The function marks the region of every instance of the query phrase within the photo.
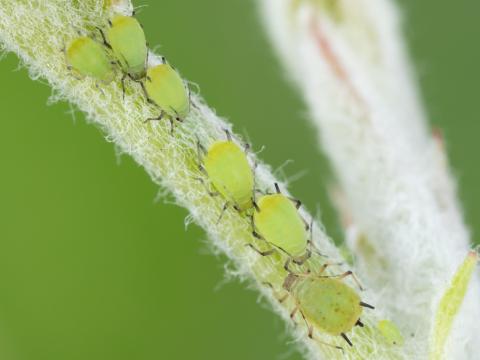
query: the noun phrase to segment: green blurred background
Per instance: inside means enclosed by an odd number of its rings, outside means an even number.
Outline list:
[[[223,259],[214,258],[207,250],[204,231],[194,226],[184,230],[185,210],[172,205],[153,201],[158,191],[141,168],[126,156],[118,163],[112,144],[106,142],[98,129],[85,123],[83,115],[75,111],[74,121],[67,103],[46,106],[50,91],[47,85],[29,80],[26,70],[17,71],[18,60],[9,54],[0,64],[0,104],[3,114],[0,126],[0,358],[10,360],[121,359],[301,359],[300,355],[292,348],[281,321],[263,306],[257,305],[257,294],[235,281],[224,283]],[[326,163],[319,153],[314,133],[306,120],[302,101],[285,79],[260,24],[254,0],[143,0],[138,16],[144,25],[151,45],[161,44],[161,51],[188,79],[199,84],[208,103],[233,122],[237,132],[248,134],[255,147],[267,146],[260,156],[276,168],[289,159],[294,161],[284,169],[287,177],[309,171],[292,184],[290,189],[314,212],[320,204],[330,234],[339,240],[341,234],[325,192],[325,185],[331,179]],[[406,18],[405,29],[420,77],[423,92],[433,124],[443,127],[469,223],[476,234],[480,228],[480,171],[478,167],[479,95],[480,74],[479,21],[480,3],[466,0],[453,3],[431,0],[401,0]]]

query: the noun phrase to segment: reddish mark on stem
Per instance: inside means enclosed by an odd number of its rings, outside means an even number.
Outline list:
[[[347,72],[333,50],[329,40],[321,29],[320,23],[316,17],[312,15],[310,23],[310,31],[318,47],[321,54],[327,63],[331,68],[333,72],[340,82],[342,82],[352,95],[363,107],[367,107],[365,102],[360,95],[352,83]]]

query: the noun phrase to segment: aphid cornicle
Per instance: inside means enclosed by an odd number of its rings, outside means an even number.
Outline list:
[[[190,101],[188,92],[184,83],[179,75],[167,62],[148,68],[144,87],[148,100],[160,107],[161,113],[158,117],[150,120],[161,120],[165,112],[171,118],[181,121],[189,114],[190,108]]]
[[[114,72],[112,64],[103,46],[91,38],[89,37],[83,36],[73,40],[68,47],[66,51],[66,58],[68,66],[80,75],[83,76],[89,76],[105,83],[112,81],[114,77]]]
[[[252,219],[253,235],[258,238],[264,240],[275,248],[280,250],[287,254],[295,263],[300,265],[310,258],[313,252],[323,256],[319,251],[315,249],[311,240],[312,234],[312,226],[309,226],[299,214],[298,209],[301,205],[300,201],[292,199],[281,194],[278,184],[275,184],[277,194],[270,194],[262,196],[255,204],[255,208]],[[246,244],[263,256],[271,255],[275,250],[260,251],[252,244]],[[307,233],[310,229],[310,235]]]
[[[217,141],[210,146],[207,152],[198,142],[199,150],[199,166],[201,170],[205,172],[214,188],[226,201],[222,214],[229,205],[241,212],[249,209],[253,207],[254,185],[254,175],[244,150],[232,140],[231,134],[227,131],[227,141]],[[216,193],[209,192],[214,196]]]
[[[313,330],[314,326],[323,332],[333,336],[341,336],[350,346],[354,346],[346,334],[355,326],[364,326],[360,319],[364,307],[374,309],[374,307],[366,303],[362,302],[356,291],[341,280],[349,276],[354,276],[350,270],[342,274],[331,276],[321,275],[330,264],[325,264],[318,274],[306,273],[296,273],[290,270],[288,261],[285,267],[288,272],[283,284],[283,289],[287,291],[286,295],[278,300],[282,302],[291,296],[295,305],[294,309],[291,312],[291,317],[293,321],[297,312],[299,312],[307,327],[309,338],[314,338]],[[337,348],[342,349],[340,346],[334,346]]]
[[[133,16],[115,15],[109,22],[109,27],[106,34],[106,44],[111,47],[113,54],[116,58],[124,74],[124,79],[127,75],[134,80],[142,79],[145,76],[148,51],[145,34],[139,22]]]

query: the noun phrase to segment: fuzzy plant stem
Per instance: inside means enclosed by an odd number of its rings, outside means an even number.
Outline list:
[[[252,227],[248,218],[229,208],[219,223],[218,219],[225,202],[220,196],[211,196],[198,178],[208,179],[198,170],[197,141],[207,148],[213,141],[226,139],[224,129],[230,129],[230,125],[220,118],[195,94],[191,95],[192,108],[188,117],[171,132],[168,122],[143,122],[149,118],[156,117],[160,110],[148,103],[139,85],[129,80],[126,84],[126,96],[123,100],[119,74],[111,84],[99,84],[88,78],[78,79],[68,70],[62,49],[80,33],[87,35],[92,34],[97,26],[104,27],[113,12],[131,14],[132,4],[125,0],[111,0],[105,3],[98,0],[0,0],[0,41],[4,50],[16,53],[30,72],[32,79],[46,79],[54,91],[53,100],[66,100],[75,105],[87,115],[88,119],[104,131],[108,140],[133,157],[151,176],[152,180],[171,192],[179,205],[187,208],[195,222],[205,229],[215,247],[226,254],[235,264],[239,276],[250,281],[270,303],[272,308],[291,324],[289,317],[294,305],[291,299],[280,304],[275,295],[282,292],[282,283],[286,276],[283,266],[285,255],[262,257],[247,247],[248,242],[265,249],[265,244],[251,236]],[[308,339],[305,325],[297,317],[298,327],[288,326],[309,359],[388,359],[411,358],[403,349],[389,346],[376,328],[377,319],[386,317],[379,296],[370,291],[364,291],[360,293],[362,300],[376,305],[376,311],[363,311],[362,320],[365,324],[364,328],[356,327],[348,334],[355,346],[350,348],[340,336],[327,336],[314,326],[315,335],[319,342]],[[319,223],[314,223],[314,243],[333,262],[338,262],[341,257]],[[249,154],[250,164],[258,163],[255,173],[257,188],[265,190],[273,190],[274,178],[268,167],[257,160],[253,154]],[[310,265],[313,270],[318,269],[325,260],[318,257],[311,260]],[[331,272],[340,273],[348,269],[343,266],[334,266]],[[158,57],[150,53],[150,66],[158,61]],[[344,347],[343,352],[323,343]],[[270,282],[275,290],[271,291],[263,282]],[[310,215],[302,210],[301,215],[309,221]],[[286,192],[285,186],[280,183],[281,189]],[[353,282],[348,282],[352,287],[357,288]]]
[[[381,295],[388,312],[410,340],[405,343],[407,347],[416,348],[417,358],[477,359],[480,352],[480,286],[478,271],[472,271],[472,279],[455,286],[457,279],[471,279],[460,275],[450,282],[469,250],[470,239],[456,195],[455,183],[449,171],[444,141],[438,131],[430,131],[420,100],[401,33],[398,11],[392,0],[260,0],[267,29],[291,77],[302,93],[308,106],[313,124],[318,128],[320,143],[331,161],[338,181],[334,193],[334,198],[343,216],[348,245],[357,255],[357,263],[369,287]],[[445,300],[454,302],[447,312]],[[453,291],[457,296],[447,295]]]

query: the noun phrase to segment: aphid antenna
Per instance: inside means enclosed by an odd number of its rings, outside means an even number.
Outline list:
[[[297,210],[301,207],[302,203],[300,200],[289,196],[287,196],[288,199],[292,201],[297,209]],[[275,190],[277,194],[282,194],[279,184],[275,182],[274,184]],[[308,232],[309,228],[308,223],[303,219],[302,219],[306,224],[306,229]]]
[[[354,281],[360,290],[363,291],[365,290],[361,285],[359,281],[352,271],[349,270],[341,274],[333,275],[320,275],[316,277],[323,278],[337,278],[340,280],[341,280],[349,276],[351,276]]]

